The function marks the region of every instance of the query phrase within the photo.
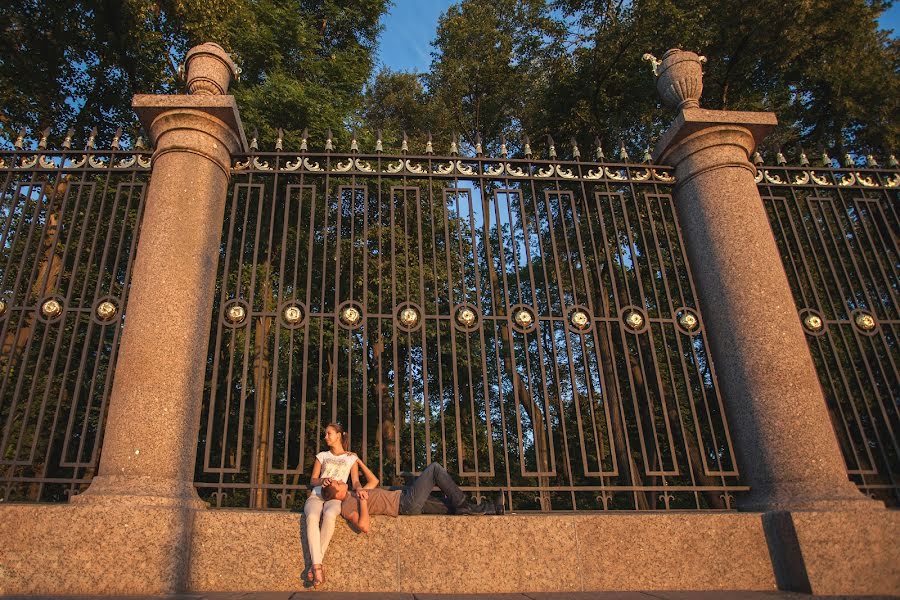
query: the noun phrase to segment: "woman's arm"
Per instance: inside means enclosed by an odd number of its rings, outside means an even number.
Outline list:
[[[378,486],[379,480],[371,470],[359,459],[356,464],[362,469],[367,481],[366,485],[361,489],[372,489]]]
[[[361,485],[359,477],[359,470],[358,466],[361,462],[357,459],[352,466],[350,472],[351,489],[356,490],[361,489]]]
[[[309,485],[310,485],[310,488],[325,484],[323,483],[330,478],[320,478],[321,470],[322,465],[318,458],[317,460],[316,458],[313,468]]]

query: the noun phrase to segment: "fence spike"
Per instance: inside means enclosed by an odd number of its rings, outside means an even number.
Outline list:
[[[552,160],[557,158],[557,154],[552,136],[547,135],[547,142],[549,147],[548,156]]]
[[[327,137],[325,147],[325,151],[328,152],[333,151],[334,149],[333,137],[332,130],[329,128],[327,131]]]
[[[577,141],[573,136],[570,141],[572,148],[572,155],[574,160],[580,160],[580,152],[579,148],[577,144]]]
[[[505,135],[501,133],[500,139],[501,143],[500,148],[500,155],[503,159],[508,157],[508,152]]]
[[[143,136],[139,135],[136,140],[134,144],[134,148],[137,150],[142,150],[146,148],[146,147]]]
[[[351,153],[359,153],[359,146],[357,136],[357,132],[354,130],[352,133],[352,137],[351,141],[350,150]]]
[[[868,154],[866,157],[866,164],[868,168],[878,168],[879,166],[875,158],[872,154]]]
[[[630,157],[625,146],[624,141],[620,141],[620,146],[619,153],[621,162],[628,162],[630,159]]]
[[[524,135],[524,155],[527,159],[532,157],[532,150],[530,144],[530,139],[528,135]]]
[[[254,151],[258,150],[258,129],[254,128],[251,134],[251,140],[249,146],[250,149]]]
[[[648,164],[652,162],[652,157],[649,145],[645,149],[643,157],[642,162]]]
[[[823,150],[820,158],[821,162],[821,166],[829,168],[833,167],[833,163],[827,152],[827,150]]]
[[[801,146],[798,147],[799,155],[799,162],[800,166],[804,167],[808,167],[810,164],[808,157]]]
[[[375,148],[376,153],[380,153],[383,152],[382,130],[378,129],[377,132],[377,136]]]
[[[19,130],[17,137],[14,142],[14,147],[19,150],[22,150],[24,146],[24,141],[26,133],[26,129],[24,127]]]
[[[900,162],[899,162],[894,154],[890,154],[889,157],[888,162],[888,166],[891,168],[896,168],[900,167]]]
[[[283,150],[283,141],[284,133],[282,128],[277,128],[277,134],[275,146],[275,150],[279,152]]]
[[[38,144],[38,148],[43,150],[47,148],[49,133],[50,135],[51,128],[47,126],[42,132],[40,140]]]
[[[596,145],[595,154],[595,158],[597,162],[605,161],[606,158],[603,150],[601,141],[598,136],[595,140],[595,147]]]
[[[96,149],[96,138],[98,134],[97,126],[91,129],[86,145],[86,149]]]
[[[752,159],[753,164],[759,166],[764,164],[764,161],[759,151],[757,150],[753,152]]]
[[[408,136],[406,132],[407,131],[403,131],[403,136],[401,144],[401,153],[408,153],[409,149],[408,144]]]
[[[776,164],[780,166],[783,166],[787,164],[787,161],[780,147],[776,154]]]
[[[844,157],[844,166],[848,168],[854,167],[855,166],[855,162],[849,152],[845,152]]]
[[[430,155],[434,153],[433,146],[433,141],[431,132],[428,132],[425,150],[426,155]]]
[[[475,144],[475,152],[476,156],[481,156],[483,153],[482,147],[482,143],[480,133],[476,133]]]
[[[308,152],[308,129],[304,128],[301,135],[301,139],[300,152]]]
[[[75,131],[73,128],[68,129],[61,147],[68,150],[72,148],[72,142]]]
[[[449,150],[449,154],[454,156],[459,154],[458,149],[457,134],[453,133]]]
[[[121,127],[119,127],[114,134],[113,138],[111,142],[111,149],[116,150],[120,150],[120,141],[123,131]]]

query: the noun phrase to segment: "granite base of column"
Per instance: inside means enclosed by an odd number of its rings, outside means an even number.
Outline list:
[[[776,511],[763,514],[763,525],[778,589],[820,595],[900,595],[900,512],[886,511],[853,511]]]
[[[134,505],[164,508],[174,508],[190,510],[201,510],[210,506],[198,496],[192,482],[161,478],[106,475],[100,475],[93,478],[90,486],[84,493],[71,497],[70,502],[75,505],[88,506],[111,506]]]
[[[166,594],[186,591],[188,585],[191,541],[195,511],[189,509],[132,504],[109,505],[69,504],[65,505],[7,505],[0,508],[0,595],[95,595],[118,596],[145,594]]]

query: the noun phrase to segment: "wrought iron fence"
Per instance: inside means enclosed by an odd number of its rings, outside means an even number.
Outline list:
[[[900,323],[900,268],[898,204],[900,185],[900,171],[873,168],[814,168],[806,167],[764,167],[759,170],[757,179],[805,331],[832,418],[832,422],[851,476],[864,492],[893,506],[900,505],[900,355],[897,336]]]
[[[198,492],[215,506],[287,508],[302,505],[315,452],[323,449],[322,430],[329,421],[342,421],[351,435],[352,447],[386,484],[398,483],[435,460],[444,463],[474,497],[500,493],[514,510],[726,509],[741,488],[703,325],[673,209],[670,171],[656,166],[517,159],[276,152],[239,157],[225,214],[196,475]]]
[[[4,180],[0,200],[0,397],[0,498],[4,501],[64,501],[87,484],[96,470],[111,381],[127,298],[129,280],[151,161],[142,151],[96,150],[90,142],[87,151],[48,151],[43,146],[33,151],[0,152],[0,177]]]

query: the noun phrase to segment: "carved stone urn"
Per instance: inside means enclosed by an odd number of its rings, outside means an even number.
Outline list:
[[[193,95],[225,95],[232,81],[237,78],[240,71],[228,54],[222,47],[214,43],[206,43],[194,47],[189,51],[185,59],[185,66],[188,92]]]
[[[706,62],[706,58],[693,52],[676,49],[669,49],[659,61],[651,55],[645,53],[644,60],[650,61],[654,68],[654,73],[657,77],[657,90],[666,106],[679,110],[689,108],[699,108],[699,99],[701,95],[703,86],[702,79],[702,65]]]

